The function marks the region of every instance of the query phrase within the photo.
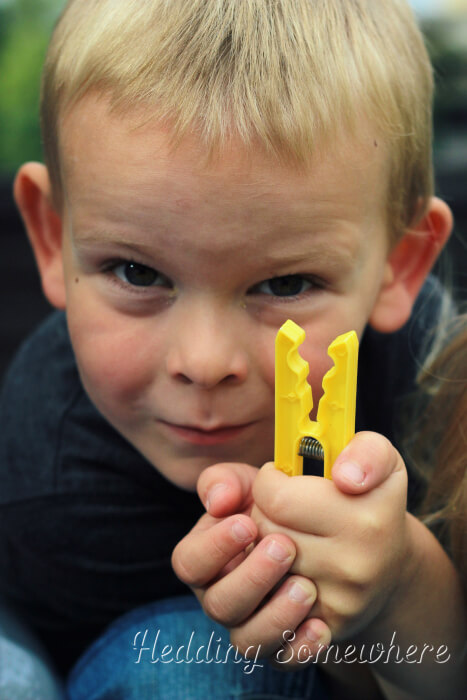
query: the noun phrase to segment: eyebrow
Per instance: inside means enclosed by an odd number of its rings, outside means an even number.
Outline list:
[[[279,251],[275,255],[274,251],[267,250],[263,251],[261,262],[264,267],[273,271],[288,268],[297,269],[301,266],[308,266],[315,259],[329,271],[344,271],[356,264],[357,255],[349,248],[341,248],[337,250],[330,245],[327,245],[323,242],[310,242],[310,248],[301,251],[297,251],[292,249],[287,252]],[[135,242],[116,232],[112,232],[105,228],[99,228],[95,226],[78,234],[73,229],[73,238],[77,248],[83,248],[101,245],[110,245],[118,247],[132,253],[154,256],[155,252],[164,258],[165,248],[155,251],[154,245],[143,241]]]
[[[293,250],[290,254],[286,254],[277,255],[265,253],[265,262],[272,266],[280,265],[284,267],[288,266],[293,267],[304,263],[308,264],[313,258],[317,259],[321,263],[325,263],[327,267],[341,269],[343,265],[346,267],[354,264],[356,257],[349,249],[341,249],[339,252],[330,246],[320,244],[298,253]]]
[[[341,263],[343,259],[348,258],[351,262],[353,257],[350,251],[338,252],[331,247],[322,244],[316,245],[316,244],[307,251],[299,252],[293,251],[289,254],[281,252],[276,255],[270,251],[265,251],[264,259],[267,263],[274,264],[282,263],[289,264],[298,264],[310,256],[323,257],[331,262]],[[95,231],[87,233],[74,235],[74,240],[79,244],[89,245],[110,244],[129,249],[130,250],[143,250],[148,246],[143,242],[135,243],[108,233],[104,231]]]
[[[107,244],[116,246],[127,249],[130,251],[143,252],[151,252],[150,246],[143,241],[135,242],[111,233],[107,230],[94,229],[83,233],[77,233],[74,228],[72,231],[72,237],[74,244],[80,247],[103,245]]]

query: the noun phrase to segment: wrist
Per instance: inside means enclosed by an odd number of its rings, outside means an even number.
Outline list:
[[[410,601],[415,601],[419,591],[420,578],[423,574],[423,563],[426,547],[424,542],[426,534],[431,535],[422,523],[408,512],[405,515],[405,535],[400,546],[400,555],[393,565],[398,572],[393,577],[392,587],[386,591],[386,598],[373,620],[359,635],[359,641],[365,643],[377,641],[384,642],[388,636],[390,637],[400,626],[404,627],[410,607]]]

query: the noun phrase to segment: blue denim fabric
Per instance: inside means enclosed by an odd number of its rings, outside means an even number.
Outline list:
[[[53,670],[50,662],[40,645],[34,637],[18,618],[0,604],[0,699],[5,700],[64,700],[64,691],[61,682]]]
[[[83,655],[70,674],[67,691],[67,700],[222,700],[250,700],[300,699],[326,700],[320,687],[315,665],[296,672],[283,672],[273,669],[265,659],[244,660],[230,645],[228,632],[205,616],[194,597],[176,597],[142,607],[118,619]]]

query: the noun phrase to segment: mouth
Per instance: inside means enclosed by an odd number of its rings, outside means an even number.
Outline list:
[[[166,428],[173,435],[187,442],[197,445],[215,445],[224,443],[234,439],[249,427],[253,423],[247,423],[239,425],[228,425],[220,426],[214,429],[206,429],[194,426],[180,425],[161,420],[157,421]]]

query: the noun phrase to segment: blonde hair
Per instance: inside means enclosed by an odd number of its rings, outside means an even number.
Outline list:
[[[175,144],[190,132],[198,134],[209,153],[218,152],[229,138],[236,135],[247,145],[259,146],[284,162],[306,167],[317,145],[370,123],[372,142],[382,138],[389,152],[390,172],[387,198],[388,222],[395,239],[422,213],[432,192],[431,133],[432,71],[424,43],[412,13],[405,0],[147,0],[69,0],[52,36],[43,74],[41,117],[46,162],[50,171],[55,194],[59,202],[62,188],[59,145],[60,117],[82,97],[93,90],[104,94],[110,99],[111,109],[124,112],[140,106],[168,124]]]
[[[467,594],[467,368],[466,364],[467,346],[467,314],[455,318],[451,327],[450,342],[421,376],[421,387],[431,398],[417,426],[418,438],[414,455],[417,466],[423,469],[429,478],[427,493],[419,510],[419,515],[427,526],[434,528],[449,550],[462,576],[464,587]]]

